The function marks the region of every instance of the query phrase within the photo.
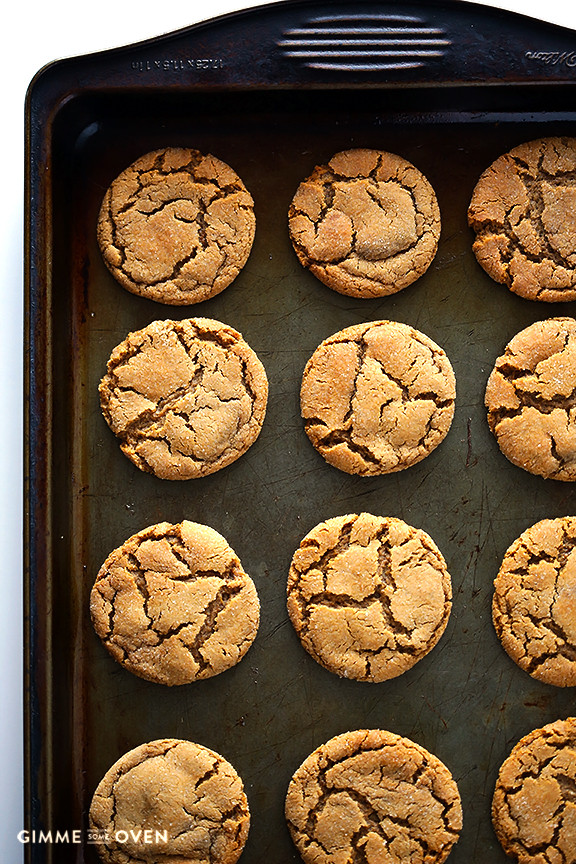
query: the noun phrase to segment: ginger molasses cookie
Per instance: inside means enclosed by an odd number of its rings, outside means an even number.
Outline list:
[[[489,425],[503,454],[514,464],[533,474],[561,481],[576,481],[576,319],[559,317],[536,322],[515,335],[497,360],[488,380],[485,397]]]
[[[553,302],[568,301],[576,298],[576,138],[562,137],[547,137],[521,144],[498,158],[481,176],[473,193],[467,218],[476,235],[473,250],[480,265],[497,282],[507,285],[512,292],[531,300]]]
[[[95,791],[89,813],[90,831],[101,839],[95,845],[104,864],[138,864],[165,861],[171,864],[235,864],[241,854],[248,835],[250,820],[248,803],[241,780],[233,766],[217,753],[196,743],[177,739],[162,739],[143,744],[125,754],[108,770]]]
[[[409,162],[397,155],[373,149],[355,149],[338,153],[325,165],[317,166],[311,175],[300,184],[289,209],[289,231],[299,261],[326,285],[342,294],[367,298],[392,294],[411,284],[426,271],[436,254],[441,226],[440,214],[435,193],[427,179]]]
[[[495,630],[506,651],[519,667],[536,679],[559,687],[576,686],[576,517],[543,520],[528,528],[507,550],[494,585],[492,613]]]
[[[266,411],[268,388],[266,373],[257,356],[237,331],[225,324],[209,319],[198,318],[179,321],[155,321],[143,329],[129,334],[112,352],[99,388],[102,412],[108,424],[119,440],[122,451],[140,469],[163,479],[182,480],[204,476],[225,467],[245,453],[259,435]]]
[[[506,854],[520,864],[550,864],[554,862],[565,864],[576,864],[576,718],[571,717],[565,720],[558,720],[528,734],[518,742],[500,768],[492,803],[492,820],[498,838]]]
[[[462,826],[462,810],[458,788],[448,769],[441,761],[418,744],[390,732],[379,730],[356,730],[336,736],[315,750],[296,771],[289,785],[285,807],[286,819],[295,845],[306,864],[338,864],[345,861],[360,861],[370,864],[401,861],[413,864],[438,864],[446,859],[457,840]]]
[[[247,261],[254,240],[255,222],[252,198],[234,170],[217,158],[184,148],[168,148],[151,152],[138,159],[113,181],[105,195],[98,218],[98,240],[105,263],[118,282],[130,292],[158,302],[174,305],[193,304],[218,294],[234,280]]]
[[[351,474],[376,475],[403,470],[424,459],[440,444],[448,432],[453,418],[455,397],[455,379],[451,365],[444,351],[428,337],[408,325],[390,321],[374,321],[349,327],[332,335],[321,343],[306,365],[301,386],[301,411],[307,435],[314,446],[329,464]]]
[[[237,664],[243,657],[253,642],[259,626],[259,600],[253,580],[244,572],[238,557],[221,535],[209,526],[187,521],[178,524],[160,523],[138,532],[107,557],[97,576],[91,592],[90,609],[94,628],[108,651],[124,668],[145,679],[167,685],[179,685],[214,676]]]
[[[443,557],[433,541],[424,531],[412,527],[399,519],[362,513],[329,519],[313,528],[303,539],[292,560],[287,590],[290,619],[303,645],[313,658],[325,668],[340,676],[370,682],[380,682],[400,675],[413,666],[435,646],[445,629],[451,610],[451,580]]]

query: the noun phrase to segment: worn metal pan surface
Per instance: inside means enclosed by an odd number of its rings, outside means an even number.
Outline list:
[[[547,134],[576,135],[576,33],[517,16],[461,2],[330,3],[288,2],[226,17],[135,46],[57,63],[38,73],[27,101],[27,490],[26,585],[27,645],[27,829],[81,831],[81,843],[27,845],[29,862],[96,862],[97,856],[86,835],[86,815],[93,790],[108,767],[129,748],[158,737],[188,737],[225,755],[241,773],[249,798],[253,823],[243,858],[245,864],[298,861],[283,819],[283,799],[291,774],[312,749],[337,733],[356,728],[383,728],[408,736],[438,755],[452,771],[463,797],[464,829],[450,859],[455,864],[506,861],[490,825],[490,801],[499,765],[521,734],[574,711],[574,693],[538,683],[514,666],[500,646],[490,620],[492,582],[507,546],[537,519],[574,513],[574,486],[529,475],[504,460],[487,427],[482,398],[491,365],[511,336],[533,321],[553,315],[574,315],[574,304],[545,305],[523,300],[490,280],[474,260],[465,213],[478,175],[499,155],[514,145]],[[292,554],[305,533],[323,518],[362,510],[401,518],[431,534],[448,562],[454,589],[453,613],[440,644],[409,672],[387,683],[369,684],[340,679],[319,667],[301,648],[285,612],[285,584]],[[262,622],[256,642],[240,665],[213,679],[183,687],[163,688],[128,674],[109,657],[92,630],[87,605],[92,580],[107,554],[131,534],[153,522],[186,518],[210,524],[227,538],[256,582],[262,605]],[[202,314],[238,328],[266,366],[271,389],[267,417],[259,440],[238,462],[203,480],[164,482],[139,471],[123,456],[100,413],[97,388],[110,352],[128,333],[158,319]],[[163,146],[187,146],[215,154],[237,170],[254,197],[257,223],[255,244],[245,269],[224,293],[195,307],[166,307],[130,294],[116,284],[101,259],[94,230],[102,196],[111,180],[140,155]],[[454,424],[442,445],[424,461],[401,473],[369,479],[346,475],[327,465],[308,443],[299,415],[299,385],[305,363],[321,339],[350,324],[382,318],[410,323],[444,346],[456,371],[458,394]],[[427,176],[438,194],[443,226],[438,255],[425,276],[399,294],[378,300],[357,300],[331,292],[299,265],[287,233],[287,208],[300,181],[336,151],[357,146],[388,150],[408,158]]]

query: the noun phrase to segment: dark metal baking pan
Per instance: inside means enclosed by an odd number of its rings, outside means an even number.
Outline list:
[[[483,391],[492,364],[512,334],[537,319],[575,313],[574,304],[539,305],[512,295],[485,275],[473,258],[465,212],[477,177],[495,158],[515,144],[548,134],[576,135],[576,33],[503,12],[460,2],[330,3],[289,2],[232,15],[135,46],[57,63],[40,72],[28,91],[27,112],[26,743],[26,828],[32,831],[81,831],[82,843],[27,844],[29,862],[96,862],[96,852],[86,839],[86,814],[94,788],[107,768],[125,751],[147,740],[167,736],[193,739],[224,754],[243,776],[253,817],[243,864],[298,861],[282,817],[284,796],[291,774],[310,751],[333,735],[354,728],[381,727],[408,736],[438,755],[452,771],[463,797],[464,829],[450,859],[453,864],[506,861],[490,826],[490,800],[499,765],[522,733],[574,711],[573,692],[538,683],[514,666],[500,647],[490,622],[491,584],[508,544],[537,519],[575,513],[574,486],[527,475],[501,456],[484,420]],[[453,581],[454,605],[447,631],[433,652],[400,678],[373,685],[336,678],[318,666],[302,649],[286,617],[285,584],[291,556],[303,535],[323,518],[362,510],[400,517],[432,534],[447,560]],[[262,603],[262,623],[256,642],[240,665],[209,681],[166,689],[138,679],[113,662],[92,631],[86,604],[92,581],[107,553],[136,531],[159,520],[207,522],[227,538],[256,582]],[[138,471],[123,455],[100,414],[97,387],[110,351],[128,333],[156,319],[200,314],[237,327],[262,359],[270,380],[269,409],[260,439],[237,463],[204,479],[170,483]],[[257,222],[255,246],[244,270],[224,293],[195,307],[166,307],[129,294],[116,284],[105,267],[96,244],[95,223],[103,193],[112,179],[139,155],[162,146],[189,146],[219,156],[239,173],[254,197]],[[350,477],[328,466],[308,443],[299,416],[298,392],[304,364],[320,340],[344,326],[381,317],[410,323],[444,346],[455,368],[458,392],[454,424],[444,443],[423,462],[399,474],[373,478]],[[288,239],[286,213],[298,182],[338,150],[355,146],[386,149],[408,158],[429,178],[438,195],[444,225],[437,257],[427,273],[409,288],[381,300],[359,301],[328,290],[299,265]]]

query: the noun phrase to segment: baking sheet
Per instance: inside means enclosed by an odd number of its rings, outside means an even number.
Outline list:
[[[573,712],[573,693],[536,682],[511,663],[493,632],[490,616],[492,581],[508,545],[534,521],[575,513],[573,485],[527,475],[503,458],[486,425],[482,394],[493,363],[511,336],[532,322],[553,315],[575,315],[574,304],[537,304],[515,297],[484,274],[473,257],[465,213],[476,180],[493,159],[515,145],[546,134],[576,135],[574,89],[533,84],[409,90],[248,88],[233,92],[139,90],[131,87],[95,93],[88,87],[57,107],[49,132],[50,194],[42,211],[33,211],[32,228],[42,232],[43,266],[30,277],[33,304],[44,305],[44,330],[30,335],[29,538],[29,645],[28,816],[30,829],[83,830],[83,844],[28,846],[31,862],[97,862],[96,851],[86,840],[86,816],[93,790],[110,765],[130,748],[158,737],[186,737],[220,752],[237,768],[245,784],[253,820],[242,863],[299,861],[283,820],[283,799],[292,773],[314,748],[336,734],[354,728],[384,728],[415,740],[440,757],[453,773],[463,798],[464,828],[449,862],[506,861],[490,825],[490,801],[499,766],[521,734]],[[318,666],[301,647],[285,612],[285,585],[291,557],[303,536],[321,519],[362,510],[400,518],[429,532],[445,556],[453,580],[454,604],[448,627],[438,646],[409,672],[389,682],[370,684],[340,679]],[[261,631],[242,663],[217,677],[182,687],[165,688],[134,677],[114,662],[93,633],[87,608],[91,584],[105,556],[131,534],[152,523],[185,519],[207,523],[225,536],[256,583],[262,606]],[[141,473],[123,455],[100,413],[97,390],[110,351],[129,332],[160,318],[183,318],[196,315],[215,318],[236,327],[264,362],[271,388],[263,432],[245,456],[229,467],[201,480],[169,482]],[[215,155],[234,167],[254,197],[257,228],[251,258],[235,282],[219,296],[192,307],[166,307],[126,293],[105,269],[96,242],[95,225],[102,196],[110,181],[139,155],[162,146],[189,146]],[[321,339],[350,324],[384,318],[405,322],[424,332],[445,349],[456,371],[457,399],[454,423],[444,443],[420,464],[397,474],[374,478],[351,477],[327,465],[308,443],[299,415],[299,385],[305,363]],[[395,296],[369,301],[344,297],[325,287],[299,265],[288,238],[287,209],[298,183],[338,149],[372,147],[392,151],[412,161],[428,178],[437,192],[443,225],[437,258],[423,278]]]

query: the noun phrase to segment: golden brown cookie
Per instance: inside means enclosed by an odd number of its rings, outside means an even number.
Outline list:
[[[528,528],[507,550],[494,585],[492,613],[495,629],[506,651],[519,667],[536,679],[559,687],[576,686],[576,517],[543,520]]]
[[[104,864],[153,864],[160,861],[172,864],[235,864],[241,854],[248,835],[250,820],[248,804],[241,780],[234,768],[220,755],[196,743],[175,739],[164,739],[146,743],[126,753],[107,772],[95,791],[89,813],[90,833],[99,837],[96,847]]]
[[[392,294],[411,284],[426,271],[436,254],[441,227],[440,214],[435,193],[427,179],[411,163],[394,154],[370,149],[354,149],[335,154],[327,165],[317,166],[311,175],[300,184],[289,209],[289,231],[299,261],[327,286],[343,294],[367,298]]]
[[[438,446],[448,433],[454,413],[455,379],[451,365],[444,351],[425,335],[405,324],[389,321],[375,321],[351,326],[334,334],[321,343],[306,365],[301,386],[301,411],[307,435],[314,446],[329,464],[351,474],[376,475],[403,470],[424,459]]]
[[[576,718],[569,718],[551,723],[526,735],[518,742],[500,768],[492,805],[492,819],[497,836],[506,854],[520,864],[576,864]]]
[[[531,473],[547,478],[564,481],[576,481],[576,320],[569,318],[552,318],[536,322],[514,336],[496,362],[487,384],[485,402],[488,412],[488,422],[502,452],[512,463]]]
[[[259,601],[254,582],[244,571],[236,554],[220,534],[208,526],[188,521],[178,524],[160,523],[138,532],[107,557],[97,576],[91,592],[90,609],[94,628],[110,654],[126,669],[145,679],[170,686],[183,684],[217,675],[240,661],[254,640],[259,626]]]
[[[287,822],[294,842],[306,864],[339,864],[350,861],[361,861],[365,864],[386,864],[394,862],[409,862],[413,864],[438,864],[446,859],[457,840],[462,826],[462,811],[458,788],[446,766],[436,757],[417,744],[390,732],[378,730],[358,730],[339,735],[318,748],[306,759],[294,774],[287,793],[285,809]]]
[[[576,138],[548,137],[521,144],[498,158],[481,176],[472,196],[468,214],[469,223],[476,233],[473,249],[480,266],[497,282],[507,285],[511,291],[530,300],[561,302],[576,299]]]
[[[428,535],[398,519],[362,513],[329,519],[313,528],[303,539],[292,560],[287,586],[288,608],[291,621],[304,647],[319,664],[339,676],[372,682],[380,682],[400,675],[412,667],[435,646],[445,629],[451,610],[451,581],[443,556]]]
[[[245,453],[259,435],[266,411],[268,388],[266,373],[259,359],[237,331],[225,324],[209,319],[198,318],[179,321],[155,321],[140,331],[132,333],[113,350],[99,388],[102,411],[107,423],[118,438],[123,453],[142,470],[164,479],[181,480],[200,477],[224,468]]]
[[[98,219],[98,241],[105,263],[118,282],[130,292],[158,302],[174,305],[193,304],[218,294],[234,280],[248,259],[255,233],[255,221],[252,198],[235,172],[220,159],[185,148],[166,148],[149,153],[139,158],[114,180],[105,194]]]

